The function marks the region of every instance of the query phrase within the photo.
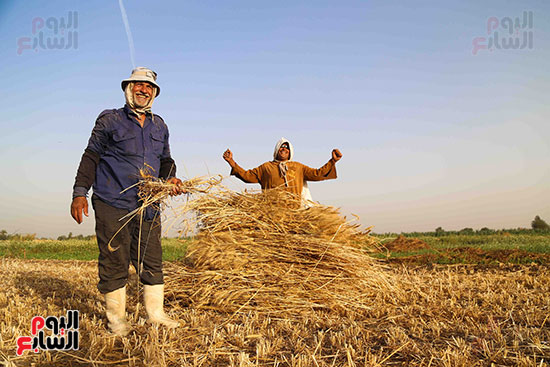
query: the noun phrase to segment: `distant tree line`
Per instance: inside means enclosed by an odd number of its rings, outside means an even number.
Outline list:
[[[427,232],[423,235],[447,236],[445,235],[481,235],[502,234],[506,233],[511,234],[531,234],[535,232],[547,232],[549,231],[544,231],[526,228],[499,229],[498,230],[492,229],[485,227],[477,230],[467,227],[460,230],[445,230],[441,227],[439,227],[433,232]]]
[[[537,215],[531,223],[531,226],[533,230],[549,231],[550,230],[550,226],[543,220]]]
[[[501,229],[497,230],[484,227],[478,230],[467,227],[457,231],[451,231],[445,230],[441,227],[437,227],[434,232],[418,232],[400,233],[403,235],[412,237],[425,236],[435,236],[460,235],[479,235],[502,234],[506,233],[511,234],[522,234],[543,233],[550,233],[550,226],[542,219],[537,215],[531,223],[531,228]],[[394,235],[391,233],[386,233],[386,235]]]
[[[10,234],[5,230],[1,230],[0,233],[0,240],[26,240],[24,241],[32,240],[36,239],[36,234]]]
[[[85,236],[81,234],[79,235],[73,236],[72,232],[69,232],[67,236],[63,235],[62,235],[58,237],[57,238],[58,241],[69,240],[74,240],[72,239],[81,240],[95,240],[97,236],[93,235],[89,235]]]
[[[0,230],[0,240],[10,240],[27,241],[31,241],[39,238],[35,234],[16,234],[18,233],[12,234],[9,233],[5,230]],[[81,240],[95,240],[96,236],[94,235],[89,235],[85,236],[80,234],[80,235],[73,236],[71,231],[67,236],[63,235],[56,238],[60,241],[67,240],[74,240],[72,239]]]

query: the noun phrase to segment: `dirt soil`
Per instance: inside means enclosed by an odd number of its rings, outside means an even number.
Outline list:
[[[393,252],[403,252],[421,249],[429,248],[429,245],[425,242],[417,238],[409,238],[402,235],[399,235],[396,239],[390,242],[384,244],[384,246],[388,251]]]
[[[424,254],[398,258],[388,259],[392,263],[424,264],[441,263],[492,264],[512,263],[513,264],[522,263],[527,264],[532,263],[546,265],[550,265],[550,254],[536,253],[529,252],[517,249],[493,250],[485,250],[473,247],[462,247],[439,251],[435,254]]]

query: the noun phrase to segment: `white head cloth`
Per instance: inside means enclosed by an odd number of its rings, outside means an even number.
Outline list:
[[[285,162],[277,160],[278,153],[281,146],[285,143],[287,143],[289,148],[289,157],[288,161],[292,160],[294,156],[294,149],[290,141],[286,138],[282,137],[277,143],[275,147],[273,157],[274,161],[279,162],[279,169],[285,181],[285,185],[288,186],[286,178],[286,173],[288,169]],[[310,191],[306,180],[304,179],[302,192],[301,193],[302,206],[307,208],[315,205]]]
[[[126,102],[130,108],[131,109],[137,113],[140,114],[148,113],[152,114],[151,109],[157,93],[156,92],[156,87],[153,87],[153,92],[150,100],[147,106],[140,108],[136,107],[135,103],[133,98],[132,89],[134,85],[134,82],[128,82],[124,91]]]

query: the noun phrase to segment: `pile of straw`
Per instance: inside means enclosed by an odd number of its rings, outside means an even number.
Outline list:
[[[252,311],[289,316],[313,310],[325,310],[339,314],[360,313],[368,311],[372,293],[387,285],[385,279],[374,276],[377,272],[372,270],[381,267],[360,247],[376,243],[367,232],[359,232],[359,225],[347,222],[335,208],[318,205],[310,208],[301,208],[299,199],[282,189],[275,189],[258,193],[237,193],[218,186],[216,190],[210,190],[194,200],[190,201],[178,213],[178,218],[186,218],[187,229],[192,232],[199,230],[181,267],[167,277],[167,288],[171,289],[175,301],[187,305],[230,313]]]

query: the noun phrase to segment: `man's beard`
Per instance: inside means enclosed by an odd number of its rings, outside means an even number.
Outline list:
[[[134,84],[133,82],[129,82],[126,87],[124,91],[127,105],[134,111],[139,114],[151,113],[151,108],[155,98],[156,93],[156,89],[155,87],[150,98],[145,106],[137,105],[135,95],[138,93],[133,93],[132,91]]]
[[[133,99],[134,103],[137,108],[145,108],[149,104],[151,96],[149,95],[144,94],[137,92],[139,93],[133,93]]]

